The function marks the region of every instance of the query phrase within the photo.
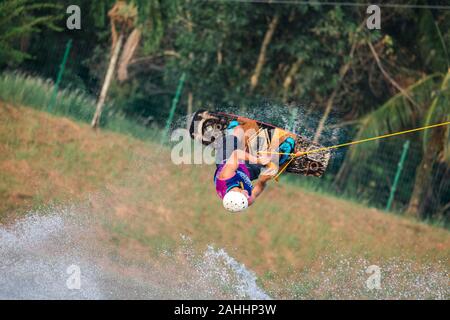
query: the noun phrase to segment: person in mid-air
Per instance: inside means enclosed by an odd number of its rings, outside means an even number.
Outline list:
[[[274,163],[270,157],[256,157],[245,151],[244,144],[244,131],[237,121],[231,121],[216,151],[216,170],[214,175],[214,179],[217,195],[223,199],[223,205],[228,211],[235,212],[243,211],[250,205],[254,203],[256,198],[262,193],[266,186],[267,182],[277,174],[279,166],[287,161],[288,156],[280,156],[278,165]],[[289,155],[294,149],[294,140],[288,137],[280,146],[278,150]],[[258,180],[253,184],[251,181]]]

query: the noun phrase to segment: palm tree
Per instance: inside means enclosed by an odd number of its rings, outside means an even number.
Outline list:
[[[385,76],[400,92],[386,102],[379,108],[362,118],[355,140],[379,135],[385,133],[398,131],[418,126],[423,126],[450,121],[450,70],[449,55],[445,39],[449,38],[450,34],[443,35],[438,25],[430,11],[423,10],[418,22],[419,26],[418,45],[424,61],[424,67],[435,73],[424,77],[405,90],[398,85],[383,69],[379,60],[372,47],[373,52],[381,70]],[[422,143],[423,155],[415,173],[414,187],[408,204],[407,213],[418,218],[424,216],[427,202],[433,189],[433,170],[438,165],[450,169],[450,126],[436,128],[422,132]],[[350,150],[337,176],[337,185],[341,184],[349,174],[350,168],[356,167],[366,159],[376,154],[378,143],[369,143],[353,146]]]
[[[423,156],[421,162],[417,168],[414,187],[407,211],[410,215],[418,217],[423,213],[424,209],[425,200],[428,194],[432,189],[432,172],[436,161],[450,165],[450,156],[449,152],[450,148],[450,131],[449,126],[434,128],[433,130],[424,132],[423,139]],[[446,121],[450,121],[450,68],[443,80],[437,95],[430,106],[426,115],[425,125]]]
[[[136,27],[137,21],[137,7],[132,3],[129,4],[124,1],[117,1],[110,11],[108,13],[111,23],[111,27],[112,41],[110,61],[100,95],[96,107],[96,111],[92,120],[91,125],[93,128],[97,128],[99,124],[101,115],[106,98],[116,67],[117,63],[122,47],[124,39],[128,33]],[[134,32],[130,33],[134,38],[138,38]]]
[[[450,120],[450,68],[446,75],[437,73],[419,80],[407,89],[408,98],[402,93],[397,94],[380,107],[366,116],[361,120],[359,129],[354,139],[358,140],[391,132],[399,131],[421,125],[425,126]],[[422,133],[423,156],[416,172],[414,188],[407,211],[412,216],[419,217],[423,214],[423,210],[427,197],[427,192],[432,189],[433,170],[435,163],[440,162],[450,166],[450,145],[449,126],[432,129]],[[378,143],[373,143],[356,145],[350,148],[349,153],[338,175],[339,180],[344,179],[350,168],[357,166],[376,154]],[[415,119],[426,119],[421,121]]]
[[[117,68],[117,77],[119,81],[124,81],[128,79],[128,68],[137,49],[140,43],[144,54],[150,54],[157,49],[164,34],[164,27],[176,14],[178,2],[174,0],[164,2],[161,0],[135,0],[128,2],[122,0],[118,0],[108,13],[111,23],[112,44],[110,61],[97,105],[95,114],[91,124],[93,128],[98,127],[99,121],[111,82],[114,77],[114,73]]]

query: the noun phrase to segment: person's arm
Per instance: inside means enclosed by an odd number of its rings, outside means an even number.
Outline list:
[[[247,161],[253,163],[264,165],[270,160],[263,158],[258,158],[242,150],[234,150],[221,171],[219,178],[222,179],[229,179],[234,175],[238,168],[241,161]]]
[[[268,181],[273,177],[270,176],[260,176],[260,177],[255,184],[252,191],[252,194],[249,200],[249,205],[251,205],[255,200],[264,190]]]

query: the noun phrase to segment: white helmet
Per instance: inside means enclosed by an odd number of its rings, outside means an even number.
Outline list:
[[[230,191],[224,196],[223,201],[223,205],[225,209],[231,212],[237,212],[245,210],[248,206],[248,200],[246,196],[240,192],[234,191]]]

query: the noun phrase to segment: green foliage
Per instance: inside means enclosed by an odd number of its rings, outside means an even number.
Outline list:
[[[194,84],[192,89],[198,105],[211,104],[244,105],[259,98],[269,98],[280,101],[284,94],[280,87],[292,65],[299,59],[303,60],[301,71],[293,75],[295,79],[288,95],[298,100],[309,100],[312,95],[319,97],[328,94],[335,85],[340,66],[351,49],[348,40],[355,31],[357,26],[354,19],[356,12],[351,9],[335,8],[317,8],[313,10],[306,6],[279,6],[243,4],[237,6],[233,3],[214,3],[207,6],[194,1],[184,3],[175,28],[175,47],[181,58],[170,61],[167,77],[174,82],[179,70],[186,71]],[[257,89],[253,95],[248,94],[251,76],[255,68],[262,43],[270,20],[276,13],[281,17],[272,40],[267,49],[265,63]]]
[[[407,92],[415,103],[413,103],[401,93],[399,93],[377,109],[363,118],[358,132],[354,140],[358,140],[404,130],[418,126],[425,126],[448,121],[448,117],[450,113],[449,94],[450,94],[449,81],[450,75],[448,73],[444,79],[441,74],[434,74],[420,80],[408,88]],[[371,143],[355,145],[350,150],[350,158],[356,163],[373,155],[379,145],[379,141],[375,141]],[[423,131],[424,140],[422,144],[426,145],[428,140],[428,131]]]
[[[426,115],[425,119],[425,125],[430,125],[443,122],[450,121],[450,68],[449,71],[444,78],[440,87]],[[447,142],[444,147],[444,152],[443,159],[450,163],[450,129],[447,128],[446,132],[447,138]],[[425,131],[423,137],[423,146],[427,145],[429,142],[429,131]]]
[[[55,30],[60,30],[55,24],[62,16],[55,11],[62,8],[58,5],[47,2],[24,0],[9,0],[0,2],[0,66],[5,65],[15,65],[32,56],[28,53],[23,51],[20,47],[20,40],[24,40],[33,34],[38,32],[43,28],[47,28]]]
[[[441,22],[435,20],[430,10],[423,10],[419,19],[419,32],[418,41],[421,55],[425,65],[426,66],[433,71],[445,73],[450,66],[450,57],[448,47],[450,44],[450,22],[448,21],[450,18],[450,14],[446,12]],[[442,30],[446,31],[443,35]]]
[[[178,6],[178,0],[165,1],[157,0],[134,0],[138,8],[139,16],[138,22],[143,32],[143,40],[142,49],[144,54],[149,54],[154,52],[159,48],[166,31],[168,30],[177,12]]]
[[[413,103],[401,93],[399,93],[390,99],[380,107],[371,113],[365,116],[361,121],[361,125],[358,132],[353,140],[359,140],[411,128],[420,123],[414,120],[423,118],[432,100],[432,92],[436,89],[437,85],[436,81],[442,79],[440,74],[435,74],[426,77],[411,86],[407,90],[408,94],[414,102]],[[370,143],[356,145],[350,148],[350,156],[353,161],[360,161],[369,157],[376,151],[379,141],[375,141]]]
[[[107,12],[107,5],[109,8],[109,2],[112,2],[110,1],[91,1],[89,10],[91,18],[92,17],[94,17],[94,20],[93,25],[98,28],[105,27],[107,24],[106,16]]]

